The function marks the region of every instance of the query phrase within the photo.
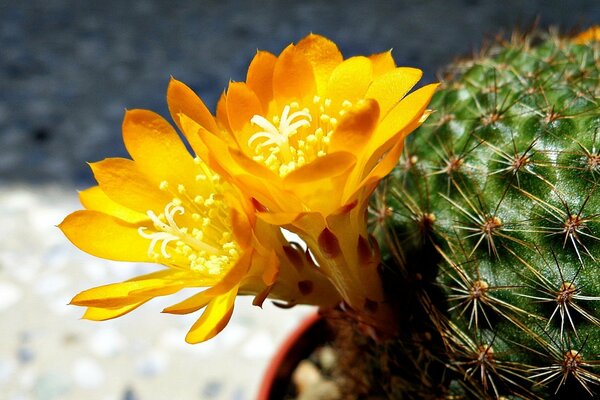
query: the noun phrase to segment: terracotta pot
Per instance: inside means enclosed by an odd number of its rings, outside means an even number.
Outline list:
[[[319,314],[313,314],[304,320],[286,339],[279,348],[268,367],[263,379],[257,398],[259,400],[280,400],[284,398],[291,383],[292,374],[300,362],[304,359],[308,358],[313,351],[327,341],[330,335],[326,322]]]

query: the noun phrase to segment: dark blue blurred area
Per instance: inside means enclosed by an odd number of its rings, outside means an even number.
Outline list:
[[[48,0],[44,1],[0,1],[0,182],[22,181],[40,183],[51,181],[86,186],[93,181],[85,162],[112,156],[125,156],[119,126],[125,108],[149,108],[167,117],[165,93],[170,75],[191,85],[212,109],[229,80],[244,80],[247,64],[257,48],[277,53],[287,44],[297,41],[309,32],[320,33],[335,41],[346,56],[379,52],[391,48],[398,64],[415,66],[426,70],[426,80],[432,81],[437,70],[457,56],[476,50],[485,39],[518,26],[529,28],[539,16],[541,28],[556,24],[565,31],[600,23],[600,0],[538,0],[386,1],[382,0],[274,1],[211,0],[207,1],[89,1]]]

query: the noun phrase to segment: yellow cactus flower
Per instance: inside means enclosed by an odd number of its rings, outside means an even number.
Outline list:
[[[438,85],[431,84],[407,94],[420,79],[423,73],[416,68],[396,67],[390,52],[344,59],[336,45],[325,37],[310,34],[295,45],[291,44],[277,56],[260,50],[249,65],[246,82],[231,82],[217,105],[216,116],[212,116],[199,98],[181,82],[172,80],[168,94],[171,113],[199,156],[228,181],[241,188],[256,204],[264,221],[292,230],[305,240],[323,272],[331,279],[349,307],[365,322],[382,328],[389,316],[377,270],[379,259],[376,249],[369,239],[365,219],[365,211],[369,197],[379,181],[392,170],[402,151],[404,138],[424,121],[429,112],[425,109]]]
[[[590,43],[595,41],[600,43],[600,25],[597,25],[590,28],[585,31],[580,33],[572,39],[574,43],[581,44],[585,44]]]
[[[124,143],[133,160],[112,158],[91,165],[99,185],[81,192],[79,196],[85,209],[71,213],[60,225],[62,232],[80,249],[98,257],[114,260],[158,263],[166,267],[158,271],[126,281],[89,289],[73,297],[72,304],[88,307],[83,318],[94,320],[112,319],[127,313],[155,297],[172,294],[184,288],[208,288],[186,300],[164,310],[169,313],[182,314],[206,308],[185,338],[189,343],[196,343],[210,339],[226,325],[232,313],[235,297],[239,294],[256,295],[255,303],[259,306],[267,296],[282,300],[289,304],[303,303],[332,306],[339,302],[338,295],[314,265],[308,265],[308,260],[298,266],[296,250],[283,239],[280,231],[255,218],[253,206],[230,184],[225,182],[198,157],[193,158],[171,125],[158,115],[146,110],[134,110],[126,113],[123,125]]]

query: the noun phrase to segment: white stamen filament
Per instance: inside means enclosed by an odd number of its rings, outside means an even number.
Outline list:
[[[287,104],[283,110],[277,127],[270,121],[260,115],[254,115],[251,119],[251,123],[262,129],[262,131],[257,132],[250,137],[247,145],[252,146],[255,141],[261,139],[268,139],[258,145],[262,147],[274,144],[278,146],[281,150],[281,154],[288,160],[291,156],[289,148],[289,138],[296,134],[298,130],[303,127],[310,127],[312,118],[308,109],[303,109],[290,114],[291,107]]]
[[[197,251],[203,251],[214,254],[219,254],[220,250],[202,241],[187,233],[186,229],[179,228],[174,219],[175,214],[183,215],[185,211],[183,207],[176,204],[179,202],[171,201],[165,206],[164,215],[168,225],[163,222],[152,210],[147,211],[147,215],[152,221],[155,227],[159,231],[150,233],[145,232],[148,227],[142,227],[138,228],[138,233],[143,237],[151,240],[148,251],[148,255],[152,256],[157,243],[161,240],[161,254],[166,258],[171,258],[171,256],[167,251],[168,244],[173,241],[180,240],[184,242]]]

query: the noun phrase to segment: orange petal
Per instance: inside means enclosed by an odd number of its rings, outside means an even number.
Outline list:
[[[193,90],[183,83],[171,77],[167,91],[167,101],[170,113],[174,121],[184,133],[178,114],[182,114],[186,115],[209,131],[216,133],[218,130],[215,119],[201,99],[196,94]]]
[[[263,51],[258,51],[249,66],[247,74],[246,82],[248,86],[256,95],[260,100],[263,110],[267,111],[269,102],[273,97],[273,72],[277,57],[269,52]]]
[[[365,57],[360,56],[347,59],[337,66],[332,72],[326,90],[325,96],[331,99],[333,104],[340,104],[345,100],[352,102],[363,97],[367,90],[372,79],[372,68],[371,61]]]
[[[106,195],[98,185],[79,192],[79,198],[81,203],[86,209],[98,211],[115,217],[129,223],[135,224],[149,219],[146,214],[132,210],[115,202]]]
[[[186,342],[193,344],[202,342],[212,338],[222,330],[226,326],[230,319],[233,311],[234,301],[238,291],[238,286],[235,286],[233,289],[226,293],[213,299],[206,308],[202,315],[194,324],[186,336]]]
[[[123,136],[126,148],[141,170],[151,179],[158,184],[164,179],[173,185],[183,184],[188,189],[195,185],[195,176],[194,172],[196,169],[191,156],[177,133],[169,123],[159,115],[147,110],[131,110],[126,113],[123,123]]]
[[[257,162],[250,158],[244,153],[238,150],[234,149],[230,149],[230,153],[233,160],[242,168],[248,173],[258,178],[263,179],[269,180],[273,185],[277,185],[280,181],[280,177],[264,165]]]
[[[151,299],[147,299],[136,303],[129,304],[121,307],[110,307],[106,308],[92,307],[88,307],[85,312],[82,318],[85,319],[95,321],[103,321],[113,319],[119,317],[128,313],[134,310]]]
[[[70,241],[81,250],[98,257],[120,261],[126,261],[149,262],[154,261],[148,256],[149,240],[139,235],[137,226],[97,211],[81,210],[68,215],[59,227]]]
[[[231,82],[228,87],[226,105],[230,129],[234,132],[239,131],[247,124],[249,124],[252,117],[257,114],[262,115],[263,113],[262,107],[259,99],[255,93],[243,82]]]
[[[103,191],[106,195],[114,201],[126,207],[139,212],[144,213],[149,210],[162,211],[167,203],[171,201],[171,197],[159,190],[158,185],[150,181],[134,161],[118,158],[110,158],[102,161],[90,164],[95,177]]]
[[[322,36],[314,34],[310,34],[296,44],[296,49],[302,52],[312,65],[314,73],[318,93],[324,93],[326,89],[329,78],[333,70],[343,61],[343,57],[336,44],[328,39]]]
[[[216,115],[217,123],[220,125],[221,129],[226,131],[231,132],[231,127],[229,126],[229,122],[227,112],[227,105],[226,107],[227,99],[227,95],[224,91],[220,97],[217,103],[216,111]]]
[[[339,151],[356,152],[360,152],[369,140],[379,120],[379,105],[375,100],[367,99],[364,103],[357,106],[350,110],[343,118],[332,134],[329,150],[332,154]]]
[[[395,62],[392,56],[392,51],[390,50],[388,51],[371,55],[368,58],[371,60],[373,68],[373,76],[377,77],[383,74],[396,68]]]
[[[282,99],[284,102],[293,99],[302,99],[306,97],[312,98],[316,91],[316,87],[315,78],[311,64],[301,51],[297,50],[294,45],[289,45],[279,56],[275,65],[273,75],[273,86],[274,98]]]
[[[380,105],[382,120],[387,114],[422,77],[422,71],[416,68],[400,67],[387,72],[374,80],[371,84],[366,93],[365,97],[376,99]]]
[[[295,186],[310,183],[312,186],[317,180],[328,179],[342,174],[352,167],[356,161],[356,157],[352,153],[346,152],[337,152],[328,154],[296,169],[291,172],[283,178],[284,189],[293,190]]]

